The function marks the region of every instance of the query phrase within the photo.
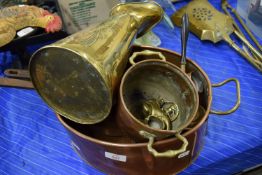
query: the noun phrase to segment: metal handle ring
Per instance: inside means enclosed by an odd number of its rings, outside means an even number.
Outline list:
[[[134,60],[136,60],[134,59],[138,57],[136,56],[143,55],[158,55],[160,60],[166,61],[166,59],[164,55],[160,52],[157,52],[149,50],[144,50],[140,52],[134,52],[130,58],[129,57],[129,61],[132,65],[136,64]]]
[[[240,105],[241,98],[240,95],[240,84],[238,80],[234,78],[230,78],[222,82],[217,84],[213,84],[212,87],[218,87],[222,86],[227,83],[231,81],[234,81],[236,83],[237,99],[236,104],[235,102],[234,108],[233,106],[230,110],[226,111],[219,111],[211,110],[210,113],[220,115],[225,115],[230,114],[236,111]]]
[[[147,147],[148,151],[155,157],[166,157],[171,158],[181,153],[185,152],[188,145],[188,143],[187,139],[180,134],[181,133],[176,133],[175,135],[178,139],[182,141],[183,143],[180,149],[174,150],[168,150],[164,152],[161,153],[157,151],[153,148],[154,138],[156,137],[155,135],[142,130],[143,131],[139,131],[139,134],[145,138],[149,139],[149,141]]]

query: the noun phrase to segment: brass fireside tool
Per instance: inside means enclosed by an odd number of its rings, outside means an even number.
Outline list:
[[[237,19],[243,28],[247,33],[249,36],[259,49],[261,51],[262,51],[262,47],[258,41],[249,29],[245,23],[237,12],[236,9],[235,9],[229,4],[227,0],[222,0],[221,2],[222,8],[226,14],[232,18],[233,20],[233,24],[234,26],[238,31],[240,33],[244,36],[244,35],[241,30],[237,23],[234,19],[230,12],[227,10],[230,9],[233,14]]]
[[[94,124],[102,121],[110,114],[113,103],[113,98],[114,92],[125,69],[128,59],[129,49],[136,36],[140,36],[147,32],[161,20],[163,15],[163,10],[157,3],[151,2],[143,2],[139,3],[133,3],[119,4],[112,9],[109,18],[105,21],[96,26],[92,26],[70,36],[53,44],[44,47],[35,52],[30,61],[29,69],[31,78],[36,90],[49,106],[53,108],[58,113],[75,122],[83,124]]]
[[[240,54],[245,58],[254,66],[260,71],[262,71],[262,56],[260,52],[254,48],[244,36],[236,29],[234,27],[232,18],[222,13],[217,10],[206,0],[193,0],[186,6],[177,11],[171,18],[174,24],[181,27],[181,21],[183,14],[187,13],[189,17],[190,29],[193,33],[197,35],[201,40],[209,40],[215,43],[220,42],[218,41],[224,40]],[[256,56],[251,56],[250,54],[246,53],[246,51],[241,49],[230,37],[233,32],[251,51]]]

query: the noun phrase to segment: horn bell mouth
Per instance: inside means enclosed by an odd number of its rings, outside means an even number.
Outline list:
[[[46,103],[59,114],[75,122],[83,124],[92,124],[97,123],[105,119],[109,115],[112,104],[111,98],[112,94],[104,79],[98,71],[89,61],[70,49],[69,49],[51,46],[42,48],[35,53],[32,57],[29,64],[31,78],[36,90]]]

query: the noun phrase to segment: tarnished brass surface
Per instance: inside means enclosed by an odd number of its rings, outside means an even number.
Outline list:
[[[44,47],[37,51],[32,57],[30,63],[30,74],[34,85],[36,89],[45,102],[58,113],[76,122],[86,124],[91,124],[99,122],[106,118],[109,114],[112,106],[112,99],[114,90],[118,83],[126,65],[130,45],[137,35],[141,35],[150,29],[161,20],[163,12],[162,8],[157,4],[153,2],[144,2],[142,3],[136,3],[120,4],[112,9],[110,18],[99,25],[90,27],[53,44]]]
[[[173,102],[167,102],[163,100],[165,99],[156,100],[158,99],[150,99],[152,100],[145,101],[143,104],[143,109],[146,117],[144,118],[145,123],[151,127],[164,130],[169,130],[171,129],[171,125],[170,123],[176,120],[179,114],[179,110],[178,105]]]
[[[158,101],[154,99],[155,100],[149,100],[144,102],[143,105],[143,110],[146,116],[144,120],[147,125],[153,128],[165,130],[170,130],[171,128],[171,121],[168,115],[162,110],[160,105]]]
[[[164,99],[161,99],[160,102],[161,109],[163,110],[165,114],[169,117],[170,121],[175,121],[177,118],[179,114],[179,109],[177,104],[173,102],[169,101],[165,101]]]
[[[262,71],[262,57],[261,53],[252,46],[246,38],[237,31],[234,27],[232,18],[222,13],[217,10],[206,0],[193,0],[186,6],[182,8],[173,14],[171,18],[175,25],[181,26],[181,21],[183,14],[187,13],[189,17],[190,29],[193,33],[197,35],[201,40],[208,40],[216,43],[222,40],[226,41],[229,45],[245,58],[254,66],[259,70]],[[234,34],[250,49],[254,56],[252,56],[242,49],[230,38],[230,34]]]

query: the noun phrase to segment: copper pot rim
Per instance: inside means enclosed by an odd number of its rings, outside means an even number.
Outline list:
[[[174,64],[170,63],[170,62],[157,59],[150,59],[148,60],[144,60],[140,61],[134,65],[131,66],[124,74],[121,80],[120,86],[119,89],[119,95],[120,101],[122,104],[125,110],[132,119],[133,120],[143,128],[148,131],[156,132],[162,135],[167,135],[174,134],[181,131],[187,127],[193,120],[198,110],[199,102],[198,92],[197,91],[193,82],[188,76],[188,75],[183,72],[179,67]],[[178,128],[177,129],[167,130],[155,129],[148,126],[142,122],[137,119],[129,110],[126,105],[123,98],[123,92],[124,80],[126,80],[130,73],[139,66],[147,66],[146,63],[151,63],[153,62],[157,62],[163,64],[168,65],[170,70],[171,69],[175,71],[174,72],[178,75],[186,82],[190,85],[194,95],[195,100],[194,109],[188,120],[182,125]],[[139,132],[137,131],[133,130],[135,131],[133,132]]]
[[[129,148],[133,148],[146,147],[148,143],[127,143],[129,144],[123,143],[114,143],[101,140],[91,137],[80,132],[70,126],[64,121],[60,115],[56,113],[56,116],[58,119],[67,130],[73,133],[83,139],[88,140],[99,145],[109,146],[114,147],[124,148],[128,147]],[[196,64],[197,63],[190,59],[188,59],[201,73],[205,78],[207,82],[208,86],[209,93],[208,94],[208,103],[207,105],[205,114],[199,122],[198,124],[197,124],[191,129],[182,134],[183,136],[187,136],[193,133],[194,132],[204,124],[208,117],[210,111],[212,100],[212,92],[211,83],[207,75],[202,68]],[[163,52],[167,52],[174,55],[179,56],[179,54],[173,51],[162,48],[158,48],[150,46],[134,46],[143,49],[148,49],[155,50]],[[169,138],[161,140],[155,142],[154,145],[161,145],[173,142],[177,138],[173,137],[175,138]]]

